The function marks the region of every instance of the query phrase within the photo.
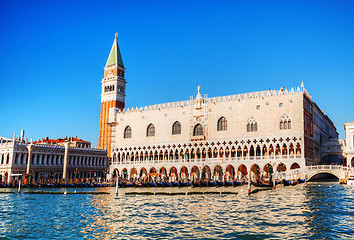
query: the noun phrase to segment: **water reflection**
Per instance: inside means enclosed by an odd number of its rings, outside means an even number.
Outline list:
[[[289,239],[310,238],[315,239],[338,238],[351,238],[353,234],[353,188],[335,183],[325,183],[317,182],[288,187],[280,187],[275,190],[262,192],[249,196],[245,195],[246,190],[239,187],[233,190],[239,191],[239,195],[206,195],[146,196],[142,195],[130,196],[121,195],[117,198],[112,195],[34,195],[0,194],[0,238],[31,238],[110,239],[149,239],[153,238],[170,239],[241,239],[284,238]],[[106,189],[113,193],[115,189]],[[127,189],[120,189],[122,194]]]

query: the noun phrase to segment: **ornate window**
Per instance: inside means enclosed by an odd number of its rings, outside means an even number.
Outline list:
[[[172,129],[172,135],[181,134],[181,126],[180,122],[177,121],[173,124]]]
[[[155,136],[155,128],[153,124],[150,124],[147,128],[147,137]]]
[[[201,124],[198,124],[194,127],[193,136],[203,136],[204,132],[203,134],[203,128]]]
[[[127,126],[124,131],[124,138],[131,138],[132,136],[132,130],[130,126]]]
[[[287,115],[283,115],[280,120],[280,124],[279,122],[280,126],[279,124],[280,130],[292,129],[291,128],[291,118]]]
[[[222,117],[218,120],[217,125],[217,131],[226,131],[227,129],[227,121],[225,117]]]
[[[254,118],[252,118],[248,120],[247,128],[247,132],[254,132],[258,131],[258,127],[257,122]]]

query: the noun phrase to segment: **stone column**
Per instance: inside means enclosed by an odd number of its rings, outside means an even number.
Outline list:
[[[68,158],[69,146],[69,142],[65,142],[64,144],[65,148],[64,160],[63,167],[63,180],[66,180],[67,170]]]
[[[32,148],[33,150],[34,146],[31,142],[31,144],[27,145],[28,151],[27,165],[27,169],[26,174],[29,174],[30,170],[31,158],[32,152]]]

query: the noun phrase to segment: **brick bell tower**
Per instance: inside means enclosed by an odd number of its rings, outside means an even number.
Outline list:
[[[124,78],[125,70],[117,39],[119,33],[115,33],[115,37],[108,59],[104,68],[104,77],[101,82],[102,83],[101,104],[100,118],[99,135],[99,149],[107,149],[108,155],[111,158],[111,139],[112,127],[107,124],[108,120],[109,110],[111,108],[117,108],[123,110],[125,106],[125,92],[126,82]]]

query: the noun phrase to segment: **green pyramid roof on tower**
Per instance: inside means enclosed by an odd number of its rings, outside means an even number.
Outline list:
[[[113,43],[108,59],[106,63],[106,67],[109,66],[113,65],[117,65],[124,68],[124,66],[122,58],[119,47],[117,37],[117,33]]]

